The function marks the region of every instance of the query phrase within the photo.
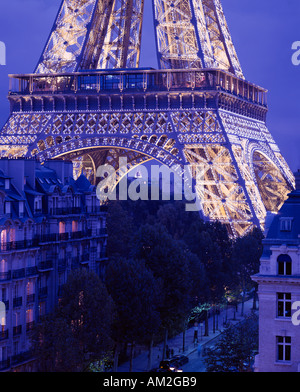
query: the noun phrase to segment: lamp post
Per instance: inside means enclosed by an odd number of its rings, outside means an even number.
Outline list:
[[[201,322],[200,325],[200,341],[202,341],[202,334],[203,322]]]

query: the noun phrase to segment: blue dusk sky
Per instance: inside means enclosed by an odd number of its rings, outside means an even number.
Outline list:
[[[300,0],[223,0],[222,4],[241,65],[246,79],[267,89],[269,110],[266,124],[293,172],[300,169],[300,66],[293,65],[291,60],[293,52],[292,47],[293,42],[300,41]],[[8,74],[15,73],[29,73],[33,72],[49,34],[59,7],[62,0],[1,0],[0,13],[0,40],[6,44],[6,66],[0,66],[0,127],[5,123],[9,115],[9,107],[7,99],[8,83]],[[143,28],[142,50],[140,66],[157,68],[155,45],[153,35],[152,9],[151,0],[145,0],[145,14]]]

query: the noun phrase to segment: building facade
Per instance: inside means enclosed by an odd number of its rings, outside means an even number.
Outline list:
[[[0,159],[0,166],[0,300],[5,306],[5,312],[1,312],[0,351],[0,371],[24,370],[29,371],[34,363],[31,359],[29,333],[31,328],[44,315],[53,310],[61,294],[61,289],[71,270],[79,268],[87,268],[101,275],[106,260],[106,214],[101,209],[96,194],[96,188],[82,175],[75,181],[72,177],[72,163],[64,161],[49,161],[41,165],[34,159]]]
[[[296,189],[291,193],[279,212],[273,219],[264,240],[264,249],[261,260],[259,273],[251,278],[258,283],[259,309],[259,353],[256,357],[255,364],[255,370],[259,372],[296,372],[300,371],[300,324],[296,313],[300,306],[300,260],[300,171],[296,175]]]

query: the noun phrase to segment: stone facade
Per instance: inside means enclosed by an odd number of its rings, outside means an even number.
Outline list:
[[[300,300],[300,171],[296,175],[296,190],[290,193],[288,198],[278,213],[272,220],[264,240],[264,249],[261,260],[259,273],[252,277],[258,284],[259,308],[259,353],[256,357],[255,364],[255,370],[259,372],[295,372],[300,371],[300,325],[297,325],[297,318],[295,313],[300,305],[295,303]]]
[[[0,349],[0,371],[31,369],[30,344],[28,333],[34,324],[44,315],[50,312],[58,302],[62,286],[71,270],[78,268],[89,268],[101,276],[106,260],[106,214],[101,209],[96,194],[96,189],[83,175],[74,181],[72,177],[72,163],[64,161],[49,161],[41,165],[36,161],[29,159],[0,159],[0,301],[5,304],[5,313],[1,312]]]

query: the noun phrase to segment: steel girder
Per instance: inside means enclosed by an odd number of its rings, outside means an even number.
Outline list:
[[[196,183],[196,193],[201,201],[203,214],[213,220],[219,220],[225,224],[232,235],[243,235],[252,229],[254,225],[263,227],[267,211],[277,212],[293,186],[293,176],[279,150],[263,122],[221,110],[197,108],[188,110],[162,110],[81,112],[65,113],[61,112],[45,113],[13,113],[0,136],[3,156],[35,156],[42,161],[57,158],[71,159],[75,164],[75,176],[84,169],[92,180],[98,165],[113,162],[117,169],[117,156],[127,156],[129,165],[128,170],[145,160],[152,158],[170,167],[176,167],[180,173],[184,165],[190,165],[192,176],[196,178],[195,169],[201,167],[202,172]]]
[[[35,71],[37,73],[73,72],[84,69],[137,67],[139,62],[143,11],[144,0],[64,0],[62,4],[43,52]]]
[[[189,165],[204,217],[225,223],[231,235],[238,236],[245,235],[255,225],[263,227],[267,211],[277,212],[294,185],[294,178],[265,124],[266,103],[253,100],[256,90],[245,82],[219,0],[153,0],[158,57],[161,68],[174,69],[198,68],[197,74],[203,69],[212,68],[223,69],[230,73],[218,81],[217,91],[195,92],[189,90],[190,86],[201,86],[205,79],[179,80],[179,73],[173,76],[172,83],[181,87],[180,93],[159,91],[150,93],[136,91],[126,95],[121,92],[117,93],[78,94],[71,90],[57,94],[43,93],[43,87],[34,94],[31,90],[9,98],[16,101],[11,114],[0,135],[1,157],[34,156],[41,160],[60,158],[71,159],[74,163],[75,177],[84,171],[91,179],[95,178],[97,166],[106,162],[118,169],[118,158],[122,156],[127,158],[129,170],[140,163],[152,158],[182,173],[184,164]],[[137,67],[139,63],[143,7],[143,0],[64,0],[62,4],[35,73],[48,74],[70,72],[69,83],[74,83],[74,72],[85,69]],[[45,84],[54,82],[53,76],[45,76]],[[201,166],[201,177],[197,177],[196,169]],[[169,75],[166,81],[169,90],[170,84]],[[227,84],[233,86],[228,92]],[[240,80],[230,81],[235,76]]]
[[[144,0],[64,0],[62,4],[42,55],[36,68],[36,73],[71,72],[86,69],[135,68],[139,66]],[[221,5],[219,0],[153,0],[155,29],[157,44],[157,51],[160,67],[170,69],[199,68],[218,68],[229,71],[239,77],[244,77],[231,38]]]

